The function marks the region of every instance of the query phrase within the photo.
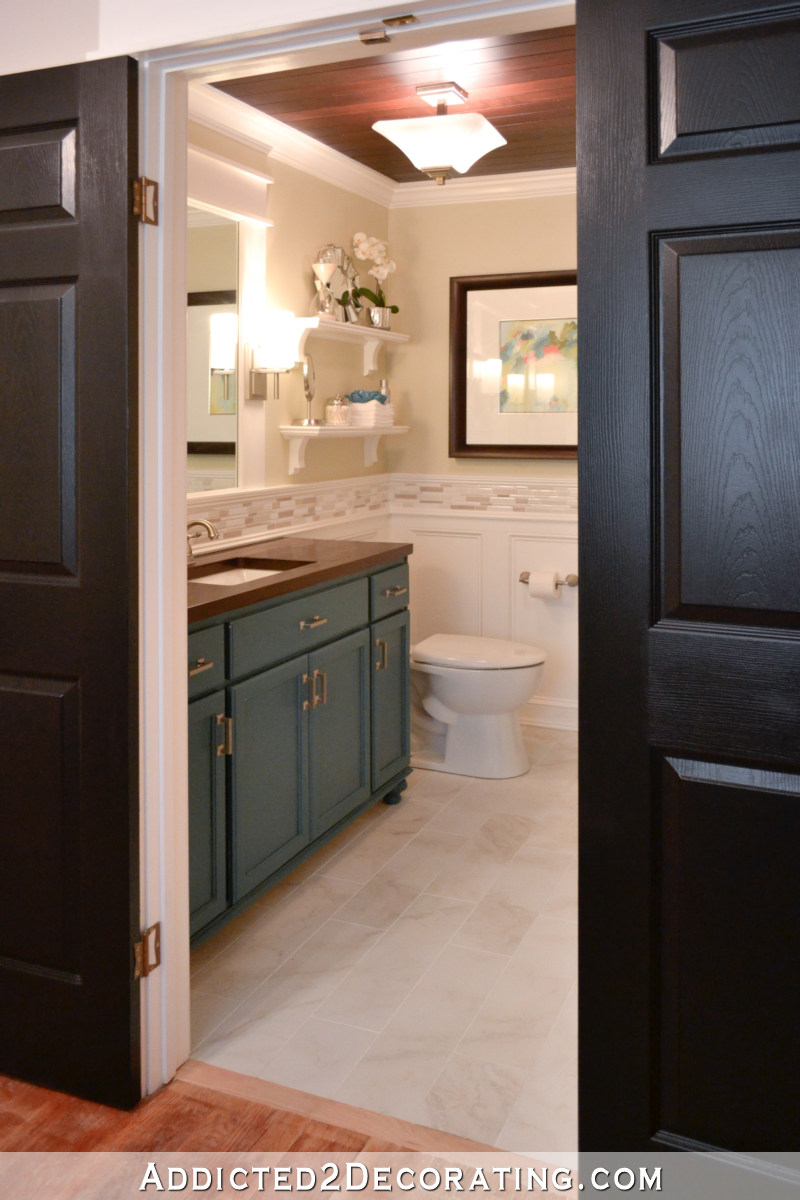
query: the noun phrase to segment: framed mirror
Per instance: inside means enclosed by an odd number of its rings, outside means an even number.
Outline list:
[[[223,319],[239,315],[239,222],[193,203],[188,206],[187,217],[187,487],[188,493],[236,487],[238,482],[238,362],[236,324]]]

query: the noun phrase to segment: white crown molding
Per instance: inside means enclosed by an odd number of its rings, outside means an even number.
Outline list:
[[[576,167],[470,178],[465,177],[448,180],[444,186],[436,186],[431,180],[396,185],[390,208],[406,208],[571,195],[576,194]]]
[[[392,209],[574,195],[576,191],[576,171],[575,167],[501,175],[451,179],[443,188],[428,180],[398,184],[299,131],[205,84],[192,84],[189,89],[189,111],[190,119],[266,152],[274,159],[328,183]]]

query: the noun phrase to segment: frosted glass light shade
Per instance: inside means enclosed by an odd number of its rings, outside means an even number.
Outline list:
[[[238,315],[234,313],[215,313],[210,316],[210,340],[209,363],[211,370],[220,371],[234,371],[236,367],[236,356],[238,337]]]
[[[260,340],[254,351],[254,368],[262,370],[273,371],[289,371],[294,367],[297,357],[297,328],[294,314],[287,310],[277,310],[267,313]]]
[[[373,124],[372,128],[397,146],[419,170],[424,172],[449,167],[463,174],[482,156],[506,143],[506,139],[480,113],[467,114],[449,114],[407,119],[379,121]]]

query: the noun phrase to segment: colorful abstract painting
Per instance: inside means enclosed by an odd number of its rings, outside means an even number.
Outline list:
[[[547,320],[501,321],[499,325],[500,350],[499,413],[577,413],[577,322],[573,319],[560,318]]]

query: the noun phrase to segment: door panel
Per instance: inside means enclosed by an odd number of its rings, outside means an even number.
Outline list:
[[[302,656],[229,688],[233,731],[233,754],[231,758],[232,901],[237,902],[308,843],[308,791],[307,770],[308,724],[304,704],[307,698],[307,656]]]
[[[137,229],[131,214],[131,184],[136,162],[136,64],[120,59],[0,78],[0,630],[0,691],[2,804],[0,818],[0,1071],[125,1107],[139,1097],[139,985],[133,979],[133,942],[138,932],[137,429]]]
[[[225,692],[221,690],[189,704],[189,850],[190,934],[195,934],[227,908],[227,837],[226,756],[218,753],[224,739],[218,718],[225,715]]]
[[[369,630],[362,630],[309,654],[309,673],[313,694],[312,707],[309,713],[309,788],[312,838],[316,838],[346,816],[370,795],[369,710]]]
[[[371,739],[372,761],[372,787],[377,789],[408,765],[410,750],[409,694],[410,684],[410,614],[406,610],[371,626],[372,647],[371,694],[372,718]]]
[[[775,10],[758,0],[729,17],[727,0],[578,0],[581,401],[581,1144],[586,1151],[709,1146],[752,1152],[797,1149],[796,1090],[800,1061],[795,1015],[800,1005],[800,808],[800,485],[800,342],[800,236],[800,104],[795,67],[800,41],[800,8]]]

